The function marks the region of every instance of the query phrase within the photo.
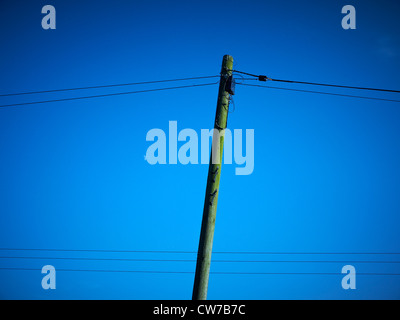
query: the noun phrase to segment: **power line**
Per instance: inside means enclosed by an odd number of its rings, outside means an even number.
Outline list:
[[[195,272],[189,271],[161,271],[141,270],[103,270],[89,269],[91,270],[85,269],[58,269],[57,267],[56,271],[63,271],[84,272],[97,272],[124,273],[167,273],[188,274],[192,274]],[[0,268],[0,270],[7,270],[26,271],[41,271],[41,269],[29,268]]]
[[[40,101],[28,102],[12,104],[4,105],[0,105],[0,107],[11,107],[25,105],[37,104],[54,102],[58,102],[76,100],[84,99],[97,98],[112,96],[131,94],[150,92],[179,89],[184,88],[207,86],[217,84],[215,83],[208,83],[204,84],[196,84],[184,86],[170,87],[165,88],[151,89],[136,91],[123,92],[98,95],[80,97],[76,97],[59,99]]]
[[[196,254],[198,251],[162,250],[118,250],[96,249],[66,249],[44,248],[0,248],[0,251],[43,251],[66,252],[92,252],[115,253],[155,253],[178,254]],[[244,254],[267,255],[331,255],[400,255],[400,252],[277,252],[235,251],[216,251],[212,253],[219,254]]]
[[[83,258],[77,257],[0,257],[0,259],[29,259],[50,260],[72,260],[93,261],[117,261],[138,262],[195,262],[196,260],[174,259],[140,259],[118,258],[91,258],[81,257]]]
[[[313,85],[322,86],[333,87],[351,89],[364,90],[368,90],[385,92],[400,93],[400,91],[398,90],[387,89],[375,88],[365,87],[351,86],[334,84],[330,84],[311,82],[299,81],[270,78],[264,75],[256,75],[249,73],[233,70],[233,72],[235,72],[259,78],[256,80],[265,81],[269,80],[272,81],[290,83],[300,84]]]
[[[183,78],[163,80],[159,80],[140,82],[129,83],[117,84],[99,85],[95,86],[80,87],[68,88],[57,89],[36,91],[13,93],[0,94],[0,97],[10,96],[23,95],[36,94],[49,93],[67,91],[82,90],[93,89],[126,86],[139,85],[146,84],[163,83],[167,82],[184,81],[191,80],[206,79],[210,78],[219,77],[219,75],[215,75],[213,76],[205,76],[197,77]]]
[[[306,90],[289,88],[273,87],[264,86],[260,85],[249,84],[241,83],[236,83],[239,85],[246,86],[259,87],[263,88],[274,89],[292,91],[310,93],[339,96],[345,97],[358,98],[372,100],[386,101],[393,102],[400,102],[400,100],[387,99],[383,98],[368,97],[364,96],[350,95],[344,94],[332,93],[317,91]]]
[[[159,250],[116,250],[94,249],[69,249],[37,248],[0,248],[0,251],[44,251],[67,252],[92,252],[115,253],[165,253],[170,254],[181,253],[185,253],[189,254],[198,253],[195,251],[181,251]]]
[[[343,273],[337,273],[339,272],[334,273],[312,272],[259,272],[209,272],[212,274],[235,274],[240,275],[238,274],[257,275],[339,275],[343,276]],[[381,276],[400,276],[400,273],[357,273],[357,275],[374,276],[372,275]]]
[[[140,259],[118,258],[98,258],[76,257],[14,257],[10,256],[4,257],[3,255],[0,259],[21,259],[44,260],[67,260],[90,261],[115,261],[138,262],[196,262],[196,260],[184,259]],[[400,263],[400,261],[352,261],[316,260],[255,260],[212,260],[213,263],[358,263],[375,264],[373,263],[392,264],[390,263],[396,264]]]
[[[259,272],[209,272],[212,274],[235,274],[240,275],[238,274],[259,275],[339,275],[343,276],[343,273],[337,273],[339,272],[334,273],[312,272]],[[400,273],[357,273],[357,275],[361,275],[372,276],[374,275],[379,276],[400,276]]]
[[[331,87],[343,88],[352,89],[363,90],[376,91],[385,92],[400,93],[400,91],[398,90],[387,89],[375,88],[363,87],[351,86],[332,84],[316,83],[312,82],[296,81],[287,80],[279,79],[270,79],[270,80],[278,82],[291,83],[300,84],[313,85]]]
[[[241,71],[236,70],[232,70],[232,72],[241,74],[248,75],[254,77],[259,78],[259,75],[257,75]]]
[[[163,274],[195,274],[191,271],[164,271],[142,270],[119,270],[97,269],[56,269],[57,271],[78,272],[95,272],[118,273],[148,273],[152,274],[156,273]],[[331,273],[315,272],[253,272],[210,272],[211,274],[230,275],[340,275],[344,274],[336,272]],[[357,273],[357,275],[374,276],[400,276],[400,273]],[[41,269],[29,268],[0,268],[0,270],[19,271],[41,271]]]

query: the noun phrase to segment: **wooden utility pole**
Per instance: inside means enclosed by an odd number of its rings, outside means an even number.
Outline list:
[[[218,195],[223,153],[224,138],[225,130],[227,126],[227,120],[229,105],[229,99],[232,92],[232,78],[233,58],[228,55],[224,55],[222,64],[216,114],[215,119],[211,153],[209,167],[206,191],[199,245],[192,300],[206,300],[211,260],[213,240],[215,225]]]

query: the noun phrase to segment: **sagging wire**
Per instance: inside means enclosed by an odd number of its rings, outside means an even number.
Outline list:
[[[245,80],[251,80],[249,79],[253,80],[253,78],[247,79],[242,76],[243,75],[237,74],[237,76],[241,77],[242,82],[237,82],[235,78],[235,83],[238,84],[243,84]]]
[[[232,72],[234,72],[238,74],[242,74],[250,76],[257,78],[258,79],[244,79],[247,80],[257,80],[265,82],[268,80],[274,80],[270,78],[265,75],[257,75],[240,71],[236,70],[232,70]]]

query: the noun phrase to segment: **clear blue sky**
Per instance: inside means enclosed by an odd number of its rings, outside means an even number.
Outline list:
[[[0,2],[0,94],[4,93],[143,81],[219,74],[223,54],[233,55],[238,70],[286,79],[399,89],[400,59],[400,4],[395,1],[198,1],[9,1]],[[178,130],[212,128],[218,91],[216,86],[94,99],[0,108],[0,248],[102,249],[107,250],[197,250],[208,165],[150,165],[143,160],[147,148],[146,133],[153,128],[168,129],[168,121],[178,121]],[[400,103],[395,103],[237,86],[234,113],[229,114],[229,129],[255,129],[255,169],[251,176],[235,176],[235,165],[224,165],[222,171],[214,244],[214,251],[322,252],[400,252],[399,218],[400,210]],[[41,289],[42,274],[38,271],[0,270],[0,299],[191,299],[194,274],[137,274],[133,273],[57,272],[57,290]],[[400,299],[400,276],[357,276],[357,290],[342,290],[341,275],[214,275],[210,279],[208,298],[214,299]],[[47,263],[61,269],[195,271],[195,262],[62,261],[50,257],[196,259],[196,254],[154,254],[0,251],[1,256],[48,256],[48,260],[0,259],[0,268],[40,268]],[[304,272],[339,273],[344,263],[216,263],[211,264],[211,272]],[[398,256],[374,256],[228,255],[214,254],[213,259],[224,260],[400,260]],[[0,105],[21,102],[125,91],[128,87],[30,96],[0,97]],[[371,264],[352,263],[360,273],[400,273],[400,264]],[[341,8],[347,4],[355,5],[357,15],[357,30],[343,30]],[[56,30],[43,30],[41,9],[46,3],[56,7]],[[328,91],[400,99],[396,94],[332,90]],[[134,90],[169,86],[159,85],[128,88]],[[314,89],[307,86],[287,86],[291,88]]]

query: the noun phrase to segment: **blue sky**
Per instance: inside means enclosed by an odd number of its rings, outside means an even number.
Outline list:
[[[235,69],[284,79],[399,89],[400,55],[400,4],[393,1],[132,1],[0,1],[0,93],[6,93],[212,75],[219,74],[223,54],[231,54],[235,61]],[[148,131],[156,127],[168,131],[168,121],[178,121],[178,129],[191,128],[197,131],[213,126],[218,86],[204,87],[92,99],[0,108],[0,248],[26,248],[197,251],[208,165],[150,165],[143,159],[149,144],[145,138]],[[228,115],[229,129],[255,129],[255,169],[250,176],[236,176],[235,165],[224,165],[222,170],[214,244],[214,251],[282,252],[399,252],[400,174],[400,107],[398,103],[237,86],[234,112]],[[42,290],[40,271],[0,270],[0,299],[191,299],[194,274],[149,274],[58,271],[56,290]],[[400,276],[357,276],[357,290],[342,290],[341,275],[227,275],[211,274],[208,299],[400,299]],[[194,271],[195,262],[68,261],[50,259],[58,257],[157,259],[196,259],[196,254],[186,254],[0,251],[2,257],[50,257],[45,260],[0,258],[0,268],[39,268],[48,263],[59,269]],[[215,263],[210,267],[213,272],[276,272],[339,273],[345,263]],[[397,255],[233,255],[213,254],[214,260],[281,260],[396,261]],[[170,85],[154,85],[25,96],[0,97],[0,105],[23,102],[156,88]],[[400,264],[380,264],[350,263],[361,273],[400,273]],[[341,7],[350,3],[356,8],[357,30],[344,30],[341,26]],[[41,9],[46,3],[56,7],[56,30],[43,30]],[[326,89],[327,91],[398,99],[398,95]],[[310,86],[268,85],[313,90]],[[206,79],[182,84],[207,83]]]

